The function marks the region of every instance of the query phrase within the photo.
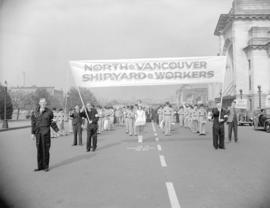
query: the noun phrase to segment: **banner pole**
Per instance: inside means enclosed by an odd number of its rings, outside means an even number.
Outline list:
[[[223,98],[224,90],[224,81],[222,84],[222,89],[220,98],[221,106],[221,111],[222,109]],[[221,118],[221,112],[220,110],[219,119]],[[224,78],[225,80],[225,77]]]
[[[79,87],[74,79],[73,79],[75,83],[75,85],[77,89],[80,99],[84,108],[85,113],[88,121],[90,125],[90,120],[88,114],[83,100],[81,95]]]
[[[79,96],[83,105],[85,113],[87,117],[87,119],[90,125],[90,120],[88,115],[87,110],[86,108],[83,100],[78,86],[77,87],[77,91],[78,89]]]

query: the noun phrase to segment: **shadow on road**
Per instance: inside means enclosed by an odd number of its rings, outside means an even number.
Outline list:
[[[71,158],[70,158],[55,164],[50,167],[50,169],[52,169],[67,165],[77,162],[81,161],[82,160],[86,160],[90,159],[96,155],[96,152],[92,153],[94,152],[90,152]],[[117,145],[121,144],[121,142],[116,142],[118,143],[112,143],[102,146],[98,147],[96,151],[98,151],[98,152],[108,148],[110,148]]]

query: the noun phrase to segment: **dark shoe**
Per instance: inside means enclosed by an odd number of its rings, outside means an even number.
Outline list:
[[[94,148],[93,149],[92,151],[96,151],[96,147]]]
[[[49,168],[45,168],[44,171],[47,172],[49,171]]]
[[[90,152],[90,149],[87,149],[86,152]]]
[[[35,172],[43,170],[40,168],[36,168],[38,169],[34,169]]]
[[[219,149],[221,149],[225,150],[225,147],[219,147]]]
[[[76,146],[78,144],[74,144],[71,146]]]

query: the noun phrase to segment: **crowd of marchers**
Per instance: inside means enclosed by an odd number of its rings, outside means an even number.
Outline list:
[[[174,107],[168,102],[157,108],[148,105],[144,105],[140,99],[135,105],[120,105],[112,107],[107,107],[95,106],[88,102],[81,107],[77,105],[68,112],[68,126],[65,125],[66,116],[63,110],[49,109],[45,98],[40,98],[39,105],[33,112],[31,118],[31,127],[32,138],[36,140],[38,167],[36,171],[42,170],[49,171],[49,151],[51,143],[51,138],[66,135],[73,133],[73,146],[79,145],[83,145],[82,138],[82,131],[86,130],[86,151],[96,151],[98,139],[97,141],[98,134],[112,130],[116,127],[123,127],[127,135],[132,136],[137,136],[138,143],[143,143],[144,128],[147,122],[156,122],[165,136],[170,136],[172,133],[172,128],[179,123],[180,127],[189,129],[193,132],[200,135],[206,135],[206,124],[212,120],[212,131],[213,145],[215,149],[225,149],[224,139],[225,139],[224,123],[228,122],[228,138],[231,142],[232,130],[234,133],[234,141],[238,143],[237,118],[237,111],[235,107],[236,101],[232,102],[230,109],[223,109],[220,103],[216,103],[215,107],[211,109],[202,104],[195,105],[187,104],[183,104],[178,108]]]

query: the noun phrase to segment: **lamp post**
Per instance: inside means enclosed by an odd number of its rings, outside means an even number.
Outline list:
[[[4,118],[2,127],[3,129],[7,129],[8,128],[7,113],[7,81],[5,81],[4,84]]]
[[[259,102],[259,109],[261,109],[261,86],[259,85],[256,87],[258,88]]]
[[[240,91],[240,97],[242,101],[243,91],[242,89],[238,90]]]

